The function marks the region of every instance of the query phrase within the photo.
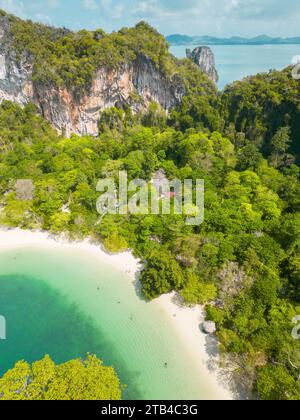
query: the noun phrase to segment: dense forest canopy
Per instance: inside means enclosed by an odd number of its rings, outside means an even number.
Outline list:
[[[293,164],[280,172],[255,148],[255,166],[249,156],[249,145],[239,148],[221,133],[191,128],[185,131],[169,126],[154,106],[146,115],[126,117],[125,112],[115,109],[108,110],[101,118],[102,131],[98,138],[72,136],[69,140],[61,137],[28,105],[24,109],[5,101],[0,108],[0,160],[1,224],[32,229],[47,229],[54,233],[68,232],[71,238],[92,237],[104,243],[107,249],[115,252],[130,248],[146,263],[141,279],[144,296],[151,299],[176,289],[189,304],[217,302],[206,307],[208,318],[216,322],[224,356],[235,376],[248,389],[256,389],[262,398],[295,399],[300,397],[297,367],[300,361],[299,344],[291,335],[293,317],[300,313],[299,249],[300,229],[299,204],[300,195],[299,168]],[[187,226],[183,215],[106,215],[100,223],[96,208],[97,197],[96,182],[104,176],[118,177],[119,169],[127,169],[130,178],[139,177],[150,180],[153,171],[163,168],[169,178],[205,178],[205,221],[200,227]],[[34,193],[31,199],[19,200],[16,182],[21,179],[31,180],[34,186]]]
[[[24,361],[17,362],[15,366],[0,378],[0,400],[109,400],[121,400],[121,386],[118,378],[113,368],[103,366],[101,361],[95,355],[88,355],[85,360],[78,359],[72,360],[60,365],[56,365],[47,354],[42,360],[35,362],[31,365]]]
[[[283,167],[289,165],[297,159],[299,164],[300,148],[300,82],[292,77],[292,68],[289,67],[283,71],[275,71],[250,77],[227,86],[222,96],[222,115],[228,135],[233,139],[240,141],[237,137],[237,133],[243,133],[245,137],[262,150],[265,155],[270,157],[275,167]]]
[[[0,223],[6,226],[48,230],[56,234],[67,231],[71,238],[91,237],[102,242],[109,251],[116,252],[131,248],[145,263],[141,276],[142,290],[147,300],[173,290],[177,291],[187,304],[206,304],[207,319],[216,321],[225,369],[245,392],[253,392],[263,399],[300,399],[300,342],[292,337],[292,319],[300,313],[300,208],[299,159],[300,83],[291,77],[290,69],[255,76],[233,84],[220,93],[201,71],[188,60],[178,61],[168,53],[168,46],[163,38],[145,23],[108,35],[101,31],[76,33],[60,31],[9,17],[13,38],[18,45],[20,54],[26,50],[35,57],[35,76],[41,83],[44,77],[55,82],[85,88],[98,65],[117,65],[141,52],[151,58],[165,75],[184,77],[186,94],[181,104],[167,116],[154,102],[144,114],[132,114],[131,110],[112,108],[102,113],[99,122],[99,135],[95,138],[73,136],[67,139],[59,135],[38,115],[33,105],[29,104],[22,108],[5,100],[0,107]],[[168,178],[205,179],[205,219],[201,226],[186,226],[184,215],[107,215],[99,221],[96,205],[97,198],[96,185],[99,179],[110,176],[118,180],[118,171],[127,170],[130,179],[139,178],[150,180],[156,170],[163,169]],[[25,179],[33,184],[19,182]]]

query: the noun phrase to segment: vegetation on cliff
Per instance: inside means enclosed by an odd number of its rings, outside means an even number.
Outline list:
[[[118,69],[122,66],[137,62],[139,58],[147,59],[162,75],[170,80],[175,80],[176,76],[185,83],[184,79],[190,67],[188,60],[178,60],[169,53],[168,45],[164,37],[148,24],[140,21],[134,28],[123,28],[117,32],[107,34],[102,30],[73,32],[66,29],[58,29],[29,21],[25,21],[12,15],[8,15],[3,12],[1,18],[8,26],[8,31],[6,35],[6,43],[16,51],[19,60],[26,55],[31,57],[33,64],[33,78],[36,83],[61,87],[64,86],[78,96],[82,96],[88,92],[96,72],[101,66],[111,69]],[[206,77],[202,77],[202,82],[206,84]],[[210,89],[214,88],[211,83]]]
[[[167,44],[164,38],[148,24],[141,22],[133,28],[124,28],[119,31],[108,34],[101,30],[92,31],[82,30],[78,32],[73,32],[66,29],[58,29],[29,21],[25,21],[12,15],[8,15],[2,12],[2,22],[7,22],[8,28],[6,35],[6,41],[17,53],[19,60],[25,54],[31,57],[34,67],[34,79],[37,83],[50,84],[57,86],[65,86],[75,93],[82,95],[88,91],[97,69],[102,66],[109,68],[118,68],[124,64],[133,62],[140,56],[147,57],[161,73],[171,77],[175,67],[174,63],[175,59],[169,54]]]
[[[31,63],[33,67],[33,81],[35,85],[51,88],[67,88],[73,95],[73,101],[80,101],[82,97],[89,94],[97,70],[103,66],[108,70],[118,70],[125,66],[139,66],[142,60],[148,62],[150,73],[152,68],[157,70],[168,86],[178,87],[184,97],[182,106],[178,106],[173,112],[171,119],[174,125],[183,130],[191,127],[206,128],[216,130],[221,128],[221,118],[218,118],[215,109],[220,106],[220,101],[215,84],[190,59],[178,60],[170,53],[165,38],[145,22],[140,22],[133,28],[124,28],[119,31],[108,34],[101,30],[92,31],[82,30],[78,32],[73,32],[66,29],[59,29],[23,20],[3,12],[0,16],[0,24],[4,29],[5,35],[1,43],[10,51],[14,52],[19,63]],[[133,93],[131,99],[131,103],[139,103],[144,99]]]
[[[300,128],[300,82],[292,77],[292,69],[288,68],[283,71],[274,71],[250,77],[242,81],[236,82],[226,88],[222,96],[222,117],[224,121],[226,132],[230,139],[240,147],[244,146],[243,142],[246,138],[254,145],[262,151],[264,155],[269,157],[273,166],[281,169],[293,163],[296,157],[299,164],[300,148],[299,136]]]

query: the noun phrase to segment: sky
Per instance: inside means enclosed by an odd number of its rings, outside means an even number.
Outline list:
[[[147,21],[165,35],[177,33],[189,35],[208,35],[224,37],[237,36],[251,37],[263,34],[286,37],[293,36],[300,36],[300,0],[162,0],[145,0],[141,1],[135,0],[0,0],[0,8],[12,13],[22,18],[26,18],[56,26],[64,26],[74,30],[85,28],[90,29],[101,28],[108,32],[133,25],[142,20]]]

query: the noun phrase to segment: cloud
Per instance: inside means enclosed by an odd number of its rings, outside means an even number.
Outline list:
[[[96,10],[99,6],[96,2],[96,0],[83,0],[83,7],[88,10]]]
[[[6,10],[21,16],[52,23],[53,25],[70,27],[76,29],[85,27],[92,29],[102,27],[107,31],[116,30],[124,26],[131,26],[142,20],[146,20],[164,34],[179,33],[194,35],[201,35],[206,34],[224,36],[240,35],[245,36],[253,36],[264,33],[274,36],[293,36],[300,35],[299,23],[300,19],[300,0],[289,0],[285,1],[279,0],[47,0],[0,0],[0,6]]]
[[[13,0],[0,0],[0,8],[8,12],[16,14],[20,16],[24,16],[25,15],[24,10],[24,6],[23,1]]]
[[[230,0],[226,2],[227,6],[223,4],[225,12],[232,17],[238,19],[252,20],[263,19],[267,21],[273,20],[275,15],[283,18],[285,16],[292,16],[295,12],[299,12],[300,9],[299,0],[289,0],[288,4],[280,0]]]
[[[40,22],[45,24],[46,25],[52,25],[52,19],[47,15],[41,13],[37,13],[35,16],[36,20]]]

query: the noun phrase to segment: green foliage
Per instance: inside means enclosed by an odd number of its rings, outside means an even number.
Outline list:
[[[291,69],[290,67],[283,71],[275,71],[250,77],[242,81],[233,83],[232,85],[227,86],[222,97],[222,116],[228,129],[232,131],[232,139],[238,140],[238,133],[244,133],[245,137],[259,147],[266,157],[273,153],[273,158],[274,166],[285,165],[293,162],[293,158],[287,152],[293,153],[297,160],[299,158],[300,148],[299,146],[298,135],[300,127],[300,86],[299,82],[293,78]]]
[[[290,321],[297,313],[295,306],[299,301],[299,246],[300,232],[298,171],[294,169],[285,174],[274,168],[258,153],[259,158],[251,159],[252,144],[248,143],[239,150],[229,139],[217,132],[211,133],[193,128],[182,132],[172,127],[146,127],[133,120],[127,125],[127,116],[112,109],[103,120],[103,132],[96,138],[72,136],[69,140],[58,136],[41,117],[37,116],[33,106],[22,108],[5,101],[0,108],[0,222],[5,225],[44,229],[57,233],[67,232],[71,238],[83,238],[89,236],[103,243],[111,253],[133,248],[136,254],[145,260],[141,279],[143,295],[149,299],[177,290],[189,304],[207,304],[217,297],[220,302],[218,307],[211,305],[207,307],[207,317],[217,322],[222,349],[241,358],[245,366],[244,377],[248,375],[252,389],[257,387],[264,399],[267,393],[257,381],[259,368],[266,367],[271,379],[274,362],[284,363],[286,374],[294,381],[297,374],[283,356],[287,340],[281,332],[291,333]],[[157,168],[164,168],[168,177],[205,179],[205,220],[200,227],[186,226],[184,216],[176,215],[155,216],[109,215],[100,218],[96,210],[96,203],[99,195],[96,190],[97,181],[103,177],[111,176],[118,182],[118,170],[127,169],[131,180],[135,176],[149,179]],[[31,179],[35,188],[33,200],[21,201],[17,199],[14,187],[18,179]],[[294,352],[295,343],[290,343],[290,350]]]
[[[127,242],[125,238],[118,233],[117,231],[113,231],[104,241],[104,245],[105,247],[109,252],[116,253],[122,252],[128,250],[129,247]]]
[[[111,108],[102,113],[99,122],[99,136],[95,138],[72,136],[69,140],[60,136],[37,114],[33,104],[22,108],[5,100],[0,107],[0,223],[9,226],[44,229],[57,233],[66,232],[72,238],[90,237],[103,243],[110,252],[118,252],[131,248],[145,262],[141,278],[143,295],[149,300],[172,291],[178,291],[188,304],[207,304],[207,318],[216,322],[221,346],[235,373],[235,377],[248,392],[255,390],[262,399],[299,399],[299,342],[291,339],[292,318],[299,314],[300,278],[299,250],[300,236],[300,198],[299,168],[296,164],[299,151],[299,82],[292,79],[289,70],[255,76],[227,87],[222,95],[201,71],[189,60],[178,61],[168,53],[168,47],[163,37],[145,23],[108,35],[101,31],[82,31],[75,33],[34,24],[8,16],[13,44],[22,59],[23,54],[30,54],[34,60],[34,76],[36,83],[63,85],[79,96],[87,90],[97,69],[102,65],[113,68],[141,59],[149,59],[164,77],[184,84],[185,92],[182,102],[167,117],[156,104],[151,104],[146,114],[133,115],[130,109]],[[129,180],[137,177],[150,180],[157,169],[163,169],[169,178],[205,179],[205,219],[201,226],[186,226],[184,215],[107,215],[100,217],[96,210],[98,179],[112,177],[118,182],[118,170],[128,170]],[[48,358],[32,367],[21,361],[0,385],[6,390],[3,398],[23,396],[41,396],[45,381],[58,385],[63,397],[75,398],[79,395],[66,393],[64,372],[73,368],[81,382],[86,381],[84,364],[78,360],[64,368],[57,367]],[[18,200],[13,186],[21,179],[33,180],[34,196],[32,200]],[[44,370],[43,364],[47,365],[47,378],[27,384],[27,379]],[[133,93],[135,103],[140,99]]]
[[[197,304],[205,304],[217,298],[217,289],[215,285],[202,282],[199,279],[195,274],[189,274],[187,282],[185,286],[181,291],[181,295],[184,299],[186,303],[194,305]]]
[[[220,105],[220,99],[217,94],[217,89],[214,83],[208,79],[208,77],[190,60],[187,59],[177,63],[179,74],[183,79],[185,83],[186,94],[183,98],[182,102],[178,108],[172,111],[170,118],[171,123],[177,128],[183,131],[192,128],[202,129],[207,128],[212,131],[221,129],[222,125],[222,121],[218,109]]]
[[[282,366],[267,366],[260,371],[257,382],[257,387],[260,397],[265,400],[300,400],[300,387],[299,382],[293,379],[289,372]]]
[[[277,131],[271,140],[271,147],[273,151],[271,158],[275,167],[278,167],[282,162],[280,158],[283,155],[288,151],[291,144],[290,133],[290,128],[288,127],[283,127],[277,130]]]
[[[141,276],[142,289],[145,297],[152,299],[163,293],[167,293],[182,287],[184,281],[184,277],[181,269],[177,262],[174,260],[169,252],[168,252],[162,249],[153,251],[148,255],[146,264]]]
[[[163,74],[171,78],[176,69],[175,60],[168,52],[168,44],[162,35],[145,22],[140,22],[133,28],[124,28],[119,31],[108,34],[100,30],[91,31],[83,30],[75,32],[64,29],[57,29],[30,21],[25,21],[11,15],[7,15],[3,18],[8,21],[11,39],[6,40],[17,52],[19,59],[28,54],[32,57],[34,65],[33,70],[33,78],[36,83],[47,85],[65,86],[78,96],[82,95],[90,88],[92,80],[98,68],[104,66],[110,69],[118,68],[126,63],[131,63],[142,58],[150,60],[155,67]]]
[[[202,128],[207,127],[212,130],[217,130],[221,128],[222,122],[216,107],[220,105],[216,87],[202,70],[189,60],[178,60],[169,53],[169,47],[164,37],[148,24],[140,21],[134,28],[123,28],[117,32],[106,34],[103,30],[73,32],[66,29],[58,29],[29,21],[22,20],[12,15],[5,14],[1,18],[8,27],[8,32],[3,41],[6,47],[14,49],[20,62],[29,58],[33,63],[33,81],[36,85],[51,88],[66,88],[74,95],[74,100],[78,100],[88,93],[92,85],[93,79],[100,67],[104,67],[108,70],[115,70],[133,64],[137,66],[144,64],[156,69],[160,74],[162,79],[178,87],[184,96],[183,101],[183,106],[179,106],[172,114],[170,120],[178,127],[183,130],[193,127]],[[106,127],[120,129],[124,123],[128,124],[131,119],[129,108],[123,111],[115,108],[104,112],[99,125],[100,131]],[[145,126],[164,128],[168,122],[165,111],[153,103],[146,114],[142,116],[142,121]],[[144,100],[134,91],[127,102],[138,104]],[[127,123],[123,115],[127,114]]]
[[[57,366],[48,355],[41,360],[36,362],[31,366],[24,361],[17,362],[14,368],[8,371],[0,380],[0,400],[121,400],[121,388],[119,380],[113,368],[111,367],[104,367],[101,361],[95,355],[88,355],[86,360],[76,359]]]

